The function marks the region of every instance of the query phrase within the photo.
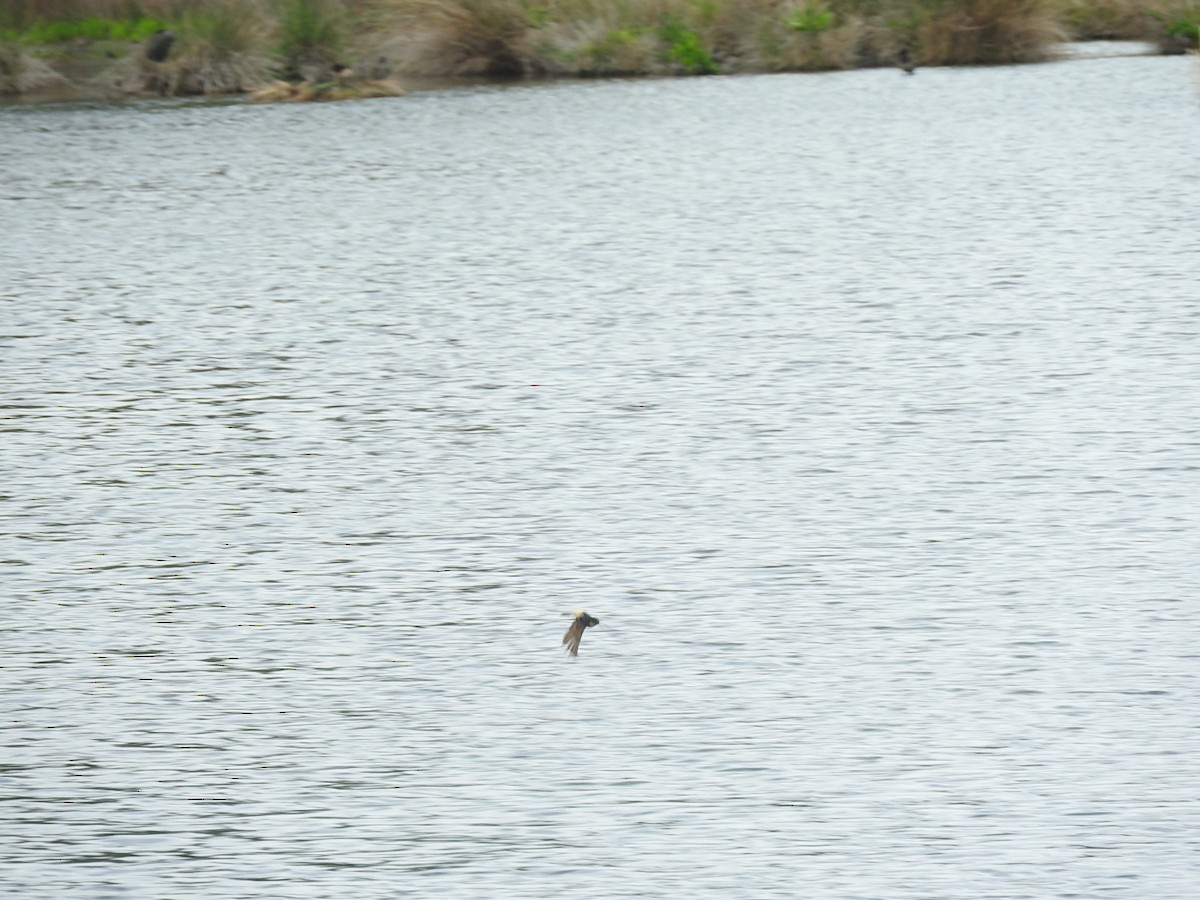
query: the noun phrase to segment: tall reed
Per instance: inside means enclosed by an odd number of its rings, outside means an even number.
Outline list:
[[[1059,20],[1056,6],[1048,0],[947,0],[927,6],[916,27],[916,44],[920,61],[927,65],[995,64],[1033,61],[1045,58],[1053,45],[1067,39],[1068,33]]]
[[[279,51],[283,62],[282,73],[286,77],[319,80],[320,75],[327,71],[346,44],[350,12],[339,0],[276,0],[274,8],[279,30]]]

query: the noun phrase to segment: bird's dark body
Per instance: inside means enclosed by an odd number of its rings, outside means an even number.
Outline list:
[[[563,644],[571,656],[577,656],[581,639],[585,629],[599,624],[600,620],[582,611],[577,611],[572,614],[574,618],[572,623],[564,635]]]

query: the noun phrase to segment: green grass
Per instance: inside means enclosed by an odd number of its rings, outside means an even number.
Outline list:
[[[706,48],[702,45],[700,35],[695,31],[690,29],[679,20],[669,18],[658,31],[664,44],[667,58],[681,67],[689,74],[700,74],[709,75],[720,73],[720,68]]]
[[[793,12],[787,19],[788,27],[793,30],[811,33],[817,33],[828,30],[834,26],[836,21],[836,16],[830,8],[823,2],[812,6],[807,5]]]
[[[95,41],[108,40],[140,42],[145,40],[158,30],[166,27],[165,22],[144,16],[134,19],[111,19],[92,16],[84,19],[46,22],[40,21],[21,29],[9,28],[0,33],[0,39],[26,45],[50,45],[85,40]]]
[[[1200,3],[1190,5],[1180,5],[1152,12],[1152,16],[1160,26],[1166,39],[1159,39],[1165,45],[1174,44],[1176,48],[1186,47],[1194,49],[1200,46]]]

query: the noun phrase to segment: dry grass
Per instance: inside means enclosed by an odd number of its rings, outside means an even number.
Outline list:
[[[134,47],[104,75],[104,83],[119,92],[162,94],[239,92],[283,77],[292,82],[326,83],[339,64],[349,65],[364,78],[383,79],[393,75],[502,77],[642,75],[754,71],[805,71],[891,64],[902,52],[921,66],[1026,62],[1046,57],[1053,44],[1070,36],[1157,39],[1173,49],[1196,45],[1193,23],[1200,22],[1200,0],[0,0],[0,26],[17,27],[48,18],[147,17],[167,23],[179,38],[167,61],[152,64]],[[18,90],[53,77],[35,63],[9,64],[0,64],[0,90]]]
[[[208,0],[203,5],[195,4],[172,22],[179,37],[167,60],[160,63],[147,60],[141,52],[130,54],[101,76],[98,83],[117,93],[140,95],[207,95],[244,92],[266,81],[272,73],[273,60],[268,48],[272,35],[272,24],[255,5],[231,0]]]
[[[1104,39],[1150,39],[1158,29],[1158,24],[1151,14],[1152,5],[1144,0],[1065,0],[1061,11],[1062,19],[1075,38],[1083,40]]]
[[[400,72],[423,75],[467,75],[518,76],[547,74],[591,76],[676,73],[714,70],[721,60],[741,60],[748,43],[745,26],[781,4],[762,0],[569,0],[378,0],[374,10],[385,31],[395,36],[388,52]]]
[[[459,0],[455,2],[440,0],[397,0],[378,4],[374,14],[393,38],[384,47],[397,71],[414,74],[514,77],[529,73],[533,67],[526,47],[527,25],[524,5],[518,0]]]
[[[0,42],[0,96],[7,95],[11,96],[69,86],[69,80],[44,62],[28,54],[12,44]]]
[[[1037,61],[1046,58],[1052,45],[1067,39],[1068,35],[1058,16],[1056,7],[1047,0],[954,0],[932,14],[916,30],[917,59],[924,65],[998,64]]]
[[[403,96],[406,92],[396,83],[386,80],[368,80],[319,84],[304,82],[297,84],[281,80],[275,81],[258,87],[249,94],[252,102],[306,102],[335,101],[351,99],[366,99]]]
[[[1158,41],[1161,51],[1168,53],[1180,53],[1200,49],[1200,0],[1161,0],[1151,12],[1159,27],[1156,32],[1150,39]]]
[[[236,53],[211,53],[204,50],[197,50],[162,63],[153,63],[136,54],[119,61],[95,79],[95,84],[110,94],[134,96],[156,96],[214,95],[246,92],[268,80],[271,70],[264,58]]]
[[[903,45],[924,65],[983,64],[1028,61],[1046,57],[1052,44],[1068,36],[1061,22],[1059,0],[898,0],[888,3],[859,0],[650,0],[644,3],[612,0],[546,0],[537,6],[518,0],[380,0],[375,9],[394,39],[388,54],[400,71],[424,75],[648,74],[687,71],[808,71],[890,63]],[[714,66],[706,68],[699,55],[709,56]]]
[[[744,62],[748,69],[770,71],[815,71],[850,68],[874,62],[867,51],[872,33],[868,20],[853,9],[839,9],[834,4],[810,3],[778,6],[759,15],[749,32],[750,40],[743,43]],[[821,18],[812,18],[812,27],[797,27],[806,17],[810,17],[816,12]]]
[[[1200,0],[1064,0],[1062,18],[1072,35],[1079,40],[1104,39],[1141,40],[1158,43],[1164,53],[1176,53],[1197,47],[1198,30],[1200,26]]]

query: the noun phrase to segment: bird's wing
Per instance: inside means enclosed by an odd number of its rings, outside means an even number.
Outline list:
[[[571,655],[577,656],[580,643],[583,633],[586,627],[585,620],[581,617],[575,618],[563,637],[563,643]]]

